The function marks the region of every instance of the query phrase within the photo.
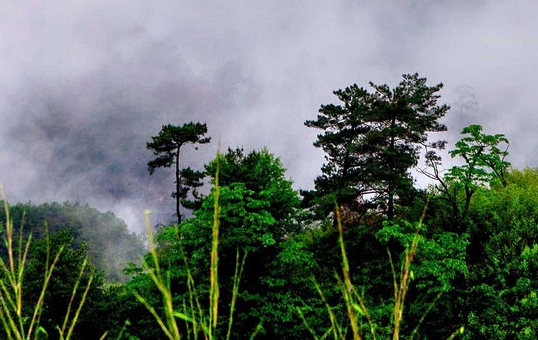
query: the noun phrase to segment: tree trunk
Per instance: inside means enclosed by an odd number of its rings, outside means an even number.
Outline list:
[[[392,117],[391,126],[390,149],[391,155],[390,159],[389,170],[391,172],[389,176],[388,197],[388,202],[387,217],[390,222],[394,219],[395,210],[394,205],[394,193],[395,187],[394,182],[396,181],[395,176],[395,140],[394,131],[396,123],[396,117]]]
[[[179,145],[176,151],[176,203],[176,211],[178,223],[179,224],[181,223],[180,204],[180,148]]]

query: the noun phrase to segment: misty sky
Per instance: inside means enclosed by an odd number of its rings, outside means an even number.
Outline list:
[[[538,1],[506,1],[458,0],[412,1],[309,0],[291,1],[144,1],[94,0],[16,1],[0,0],[0,181],[10,202],[75,201],[87,202],[102,210],[112,210],[132,225],[142,220],[143,210],[171,201],[172,181],[169,171],[159,170],[149,178],[146,166],[152,155],[144,145],[165,123],[179,125],[192,120],[207,123],[213,142],[195,151],[185,149],[185,165],[200,167],[214,156],[218,148],[243,146],[246,150],[266,146],[281,159],[297,188],[311,188],[323,161],[323,153],[312,146],[318,132],[304,127],[304,120],[314,119],[321,104],[335,101],[332,91],[355,83],[365,87],[369,81],[395,86],[403,73],[417,72],[433,85],[443,82],[442,101],[454,107],[447,116],[451,140],[457,138],[462,122],[483,124],[486,133],[505,133],[511,142],[511,160],[517,167],[537,166],[538,125],[535,108],[538,50]]]

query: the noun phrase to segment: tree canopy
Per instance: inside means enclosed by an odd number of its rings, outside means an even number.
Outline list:
[[[505,159],[508,155],[509,142],[504,134],[489,135],[484,133],[482,126],[474,124],[466,127],[460,133],[464,136],[455,143],[455,148],[448,153],[453,158],[459,158],[463,159],[463,164],[453,166],[443,175],[440,170],[441,158],[429,150],[426,154],[426,162],[431,170],[419,169],[423,174],[437,181],[439,191],[452,208],[453,217],[458,223],[464,220],[468,212],[472,197],[479,188],[499,181],[502,185],[507,186],[506,175],[511,164]],[[462,191],[464,198],[461,203],[458,197]]]
[[[389,219],[394,218],[396,202],[408,199],[409,193],[413,191],[413,182],[408,170],[417,165],[420,150],[423,146],[438,147],[444,146],[444,142],[428,143],[428,132],[446,131],[446,126],[439,122],[449,109],[448,105],[441,105],[437,103],[442,85],[428,86],[425,79],[416,74],[410,75],[406,74],[398,85],[392,89],[388,86],[370,83],[371,91],[355,85],[333,92],[343,104],[330,104],[322,105],[316,120],[306,120],[305,125],[322,131],[314,145],[325,150],[327,163],[322,166],[322,175],[315,179],[316,195],[324,197],[328,195],[339,204],[352,208],[358,204],[360,198],[364,198],[385,211]]]

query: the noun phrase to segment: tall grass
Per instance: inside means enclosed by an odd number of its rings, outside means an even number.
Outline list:
[[[427,209],[427,204],[426,202],[410,246],[405,248],[404,255],[404,259],[399,273],[397,275],[391,253],[387,248],[387,251],[390,261],[393,278],[394,296],[393,321],[393,340],[399,340],[400,336],[400,328],[403,317],[404,305],[410,282],[413,277],[413,273],[411,269],[411,265],[416,254],[418,245],[419,235]],[[432,303],[421,318],[413,333],[414,334],[433,305]],[[439,294],[437,298],[441,297]]]
[[[153,263],[153,267],[144,262],[145,269],[162,295],[164,303],[164,320],[146,299],[134,291],[136,297],[148,310],[152,314],[166,336],[170,339],[176,340],[181,339],[177,319],[184,321],[186,325],[187,334],[183,334],[189,338],[198,339],[200,330],[202,332],[204,339],[212,340],[217,338],[219,310],[219,299],[220,295],[218,274],[219,256],[218,252],[220,224],[219,217],[220,212],[219,199],[219,184],[218,180],[219,174],[217,170],[213,192],[214,202],[213,222],[211,228],[212,233],[209,274],[210,281],[209,294],[209,308],[207,312],[203,309],[199,299],[199,294],[185,254],[182,255],[187,274],[188,301],[184,301],[180,312],[174,305],[174,301],[170,286],[169,274],[164,272],[160,269],[159,260],[149,219],[150,211],[146,209],[146,218],[145,222],[148,238],[150,255]],[[227,324],[226,339],[230,339],[233,321],[233,317],[239,289],[239,285],[246,259],[245,253],[240,261],[239,251],[237,251],[235,273],[233,279],[232,296]]]
[[[341,222],[340,209],[335,208],[338,232],[338,242],[341,254],[341,265],[342,275],[334,274],[340,290],[346,307],[348,319],[347,323],[340,324],[334,311],[327,301],[322,290],[314,279],[313,283],[325,306],[328,314],[331,326],[326,333],[319,337],[308,323],[301,310],[297,311],[305,326],[315,339],[324,339],[332,334],[334,339],[347,339],[346,328],[351,328],[351,335],[354,340],[362,340],[365,336],[360,332],[363,328],[363,320],[366,320],[367,329],[369,329],[371,338],[376,340],[376,326],[371,318],[363,297],[358,293],[351,280],[349,263],[344,241],[344,230]],[[410,283],[413,278],[412,264],[418,248],[419,235],[427,209],[428,202],[426,202],[410,246],[405,249],[399,272],[396,271],[395,263],[389,250],[387,249],[393,280],[393,307],[390,327],[393,340],[399,340],[401,333],[401,324],[404,317],[405,302]],[[418,323],[411,333],[409,339],[413,339],[426,316],[432,309],[442,293],[439,293],[423,314]],[[463,326],[450,335],[449,340],[463,333]]]
[[[169,339],[179,339],[181,338],[175,318],[172,293],[170,289],[169,276],[164,276],[160,268],[157,251],[156,250],[149,217],[151,212],[148,210],[145,211],[145,222],[148,239],[149,251],[153,261],[153,268],[150,268],[148,264],[144,262],[144,266],[148,269],[148,273],[151,279],[159,290],[163,297],[165,318],[161,318],[153,306],[143,297],[135,291],[134,293],[136,297],[148,310],[155,318],[160,327]],[[187,321],[191,321],[188,318]]]
[[[14,223],[10,215],[10,209],[0,184],[0,195],[2,199],[6,218],[4,222],[0,221],[0,227],[4,233],[3,241],[7,255],[7,259],[0,257],[0,318],[5,334],[8,339],[26,340],[37,339],[42,335],[47,336],[47,331],[40,324],[45,301],[45,296],[55,268],[66,246],[61,246],[55,254],[51,254],[51,246],[48,232],[46,232],[46,261],[43,281],[38,299],[32,306],[30,314],[26,314],[23,297],[23,283],[32,237],[31,232],[25,240],[23,234],[24,216],[17,237],[15,233]],[[91,276],[77,307],[75,303],[75,297],[87,262],[85,260],[78,278],[73,289],[71,297],[62,326],[56,326],[60,339],[65,340],[70,339],[89,290],[92,280]],[[71,309],[75,307],[75,312],[71,316]]]
[[[219,198],[220,191],[219,190],[219,166],[217,166],[217,171],[215,176],[214,197],[214,210],[213,217],[211,250],[210,267],[210,313],[209,315],[210,325],[209,340],[214,338],[217,325],[219,296],[218,271],[218,249],[219,239],[220,221],[219,217],[220,213]]]
[[[57,328],[59,332],[61,340],[66,340],[71,338],[75,326],[81,311],[84,304],[93,280],[93,276],[90,276],[83,293],[81,299],[75,312],[73,316],[71,316],[71,310],[74,305],[74,301],[77,294],[78,288],[83,277],[88,262],[87,257],[83,263],[80,270],[79,275],[73,287],[72,293],[65,316],[64,321],[61,328],[58,326]],[[106,336],[106,332],[102,337],[102,339]]]
[[[343,227],[341,222],[340,209],[336,209],[336,214],[339,237],[338,242],[340,246],[342,260],[343,286],[340,282],[340,285],[346,306],[348,316],[354,340],[358,340],[362,339],[359,330],[359,316],[364,316],[369,324],[373,339],[376,338],[374,327],[363,299],[357,292],[351,281],[349,263],[343,237]]]

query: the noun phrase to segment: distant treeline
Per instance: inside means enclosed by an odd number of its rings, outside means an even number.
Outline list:
[[[42,238],[47,233],[57,233],[61,231],[70,233],[73,238],[73,247],[80,248],[84,245],[89,259],[99,270],[103,271],[105,281],[110,283],[126,281],[127,277],[123,273],[123,269],[130,263],[140,263],[142,256],[146,250],[144,243],[140,236],[135,234],[130,231],[124,221],[115,216],[112,212],[101,212],[87,204],[66,202],[62,203],[53,202],[36,205],[31,203],[19,203],[10,207],[10,215],[14,225],[17,238],[21,225],[23,229],[23,237],[24,241],[31,234],[34,239]],[[5,210],[0,209],[0,221],[5,221]],[[5,247],[1,244],[0,250],[5,256]]]

